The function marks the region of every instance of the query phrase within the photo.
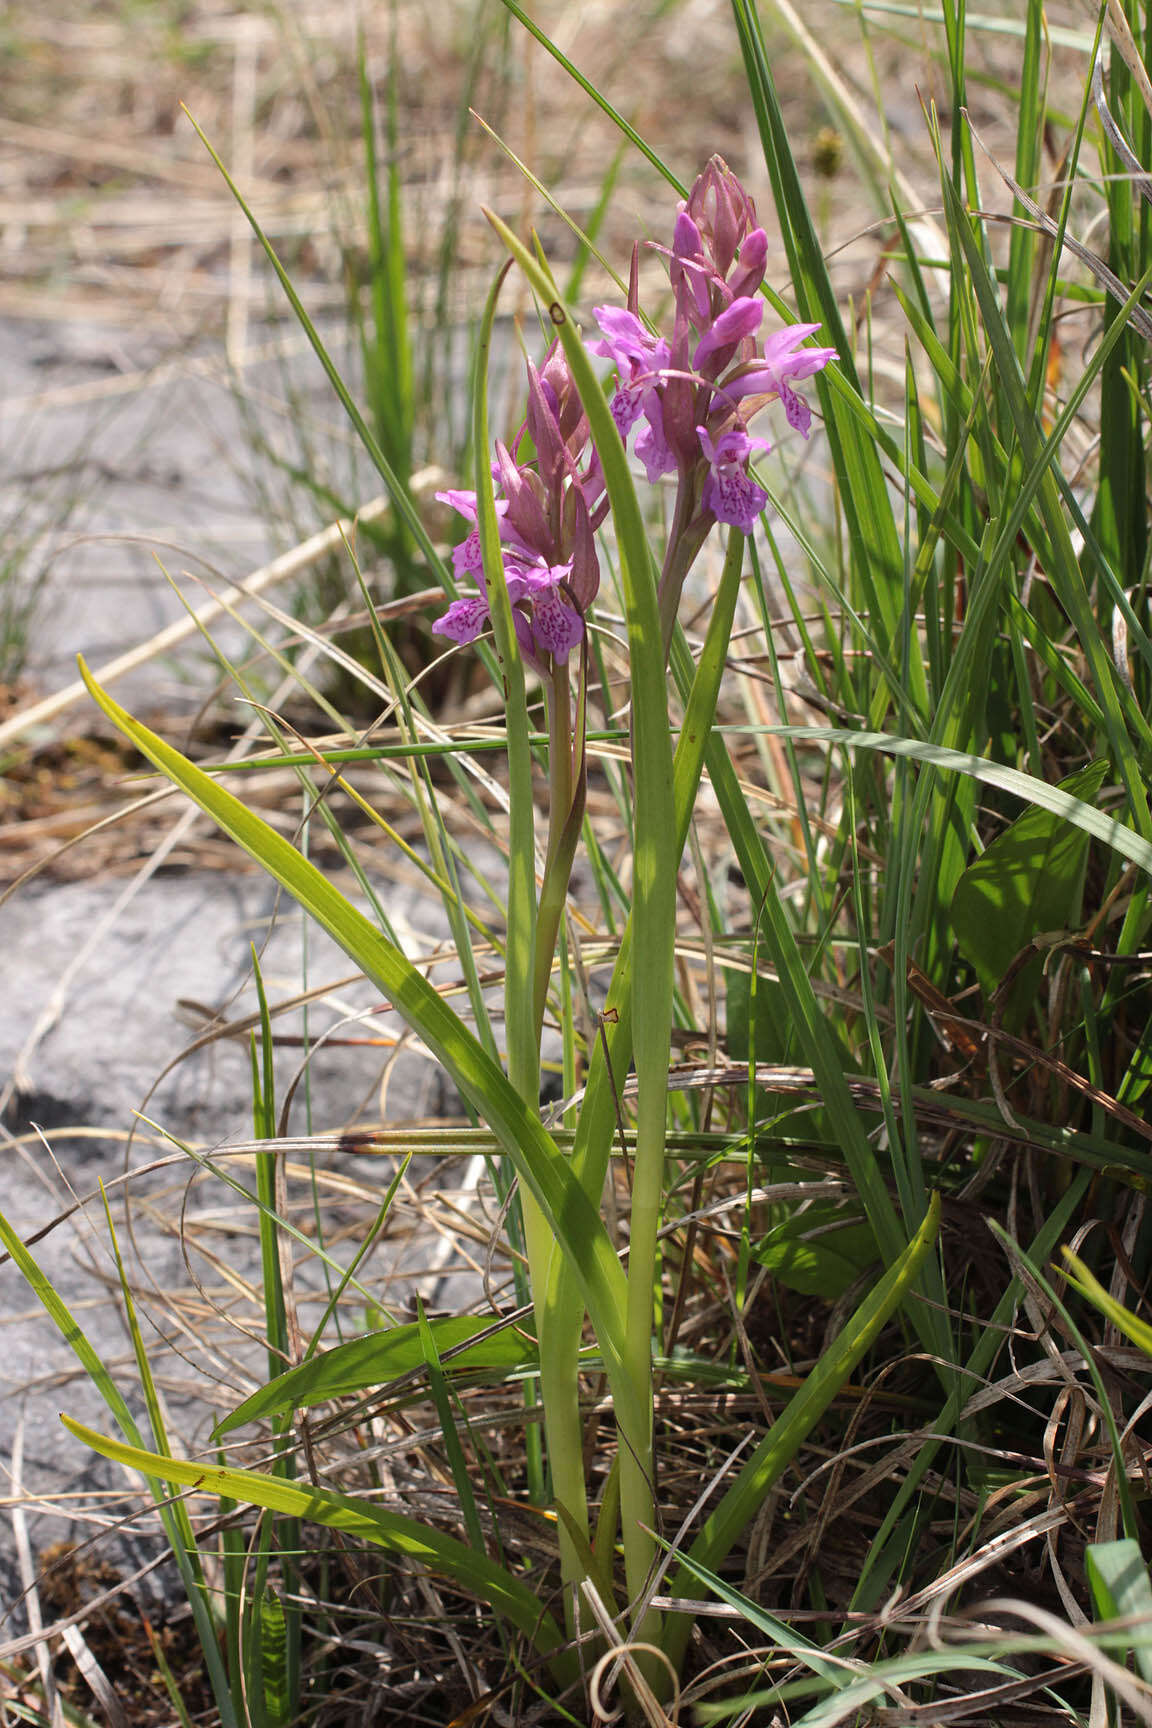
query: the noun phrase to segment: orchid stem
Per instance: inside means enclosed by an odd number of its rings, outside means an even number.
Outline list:
[[[537,1038],[542,1031],[552,967],[574,859],[582,827],[586,790],[583,738],[583,679],[578,707],[579,719],[574,738],[571,720],[570,683],[567,662],[555,667],[548,703],[549,739],[550,819],[548,846],[538,905],[534,1007]]]

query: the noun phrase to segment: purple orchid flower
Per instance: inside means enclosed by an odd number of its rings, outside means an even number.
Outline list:
[[[637,439],[636,453],[643,462],[650,484],[677,467],[676,456],[670,448],[664,427],[661,371],[670,365],[670,349],[666,340],[652,337],[635,314],[623,308],[606,307],[593,309],[605,339],[589,344],[591,351],[613,361],[617,368],[617,386],[610,407],[622,440],[626,442],[631,427],[643,416],[647,424]]]
[[[833,348],[801,348],[799,344],[821,327],[816,324],[795,324],[775,333],[765,341],[763,353],[743,373],[725,381],[723,388],[728,399],[736,401],[748,396],[780,397],[789,423],[807,439],[811,422],[811,409],[791,386],[791,380],[801,380],[815,374],[837,356]]]
[[[617,368],[618,380],[611,409],[622,439],[626,440],[628,432],[647,407],[660,382],[659,371],[668,366],[670,357],[668,342],[652,337],[637,316],[624,308],[602,307],[593,310],[605,339],[589,344],[591,351],[611,360]]]
[[[767,265],[768,241],[764,228],[755,228],[747,235],[741,244],[735,271],[727,284],[735,299],[749,296],[757,292],[763,281]]]
[[[572,572],[570,564],[550,568],[542,559],[533,563],[510,552],[505,557],[505,578],[518,640],[525,655],[538,663],[542,650],[562,662],[582,639],[585,625],[579,612],[564,595]],[[432,625],[432,631],[462,645],[475,641],[489,625],[491,613],[487,589],[482,570],[474,573],[481,593],[457,599]]]
[[[713,441],[705,426],[698,427],[698,436],[709,466],[701,500],[704,508],[710,511],[718,522],[738,528],[745,534],[752,534],[756,520],[767,502],[767,492],[750,478],[746,464],[753,450],[766,450],[771,447],[769,440],[750,437],[742,426],[736,425]]]
[[[708,331],[696,346],[693,361],[694,368],[699,371],[710,358],[716,370],[722,370],[741,341],[755,334],[761,324],[765,303],[761,298],[745,297],[734,301],[716,317]]]
[[[475,575],[482,567],[482,558],[477,524],[478,508],[475,491],[447,490],[434,494],[437,501],[445,503],[474,525],[463,541],[453,548],[453,565],[456,576]],[[508,509],[508,500],[496,499],[496,511],[498,518],[504,517]]]
[[[686,211],[681,211],[677,216],[674,231],[670,270],[671,285],[680,304],[686,292],[691,304],[690,318],[699,325],[705,325],[711,317],[710,285],[714,272],[705,255],[703,239],[698,228]]]

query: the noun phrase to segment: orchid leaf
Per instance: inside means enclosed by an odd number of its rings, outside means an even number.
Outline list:
[[[120,730],[286,890],[345,951],[407,1021],[494,1132],[520,1176],[532,1190],[581,1283],[612,1385],[623,1399],[632,1398],[622,1370],[622,1319],[625,1309],[624,1275],[595,1206],[573,1177],[555,1143],[497,1065],[444,999],[398,948],[330,882],[315,865],[234,796],[120,707],[93,679],[81,659],[80,671],[95,701]]]
[[[951,917],[961,951],[973,966],[987,997],[994,993],[1009,964],[1038,934],[1069,928],[1077,919],[1089,839],[1083,830],[1049,811],[1033,807],[1020,816],[966,869],[952,898]],[[1083,802],[1089,802],[1101,788],[1109,765],[1099,760],[1060,782],[1058,789]],[[1026,976],[1018,981],[1031,997],[1035,980]]]
[[[1124,1619],[1132,1625],[1132,1652],[1138,1670],[1145,1682],[1152,1682],[1152,1582],[1138,1542],[1129,1537],[1108,1542],[1089,1545],[1085,1553],[1086,1570],[1098,1622]]]
[[[262,1386],[218,1424],[213,1434],[219,1439],[249,1422],[262,1420],[339,1397],[357,1396],[373,1389],[386,1389],[391,1382],[420,1368],[425,1360],[418,1322],[352,1339],[314,1356]],[[493,1333],[491,1321],[477,1316],[444,1316],[425,1321],[446,1370],[453,1372],[511,1371],[535,1361],[535,1348],[520,1332],[507,1328]]]
[[[415,1561],[448,1578],[509,1620],[545,1655],[556,1651],[563,1642],[559,1627],[530,1587],[471,1547],[435,1529],[361,1499],[315,1485],[292,1482],[257,1472],[157,1455],[110,1438],[62,1414],[64,1427],[93,1451],[141,1474],[221,1498],[228,1498],[315,1523],[357,1537],[407,1561]]]

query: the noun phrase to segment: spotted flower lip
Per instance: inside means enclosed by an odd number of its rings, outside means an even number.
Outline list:
[[[637,316],[624,308],[601,307],[593,309],[604,338],[589,344],[591,351],[612,361],[617,369],[617,386],[611,405],[613,416],[623,439],[645,411],[660,382],[660,372],[670,364],[670,352],[667,340],[651,336]]]
[[[710,466],[702,497],[703,506],[712,512],[717,522],[732,526],[749,535],[767,501],[767,492],[747,474],[747,462],[753,451],[771,449],[770,440],[752,437],[739,425],[721,434],[714,442],[705,426],[698,427],[699,441]]]
[[[534,657],[542,650],[561,662],[584,637],[584,620],[566,595],[572,565],[549,567],[543,560],[529,561],[510,553],[505,556],[505,579],[517,634],[522,650]],[[475,641],[489,625],[491,615],[487,589],[482,570],[475,573],[481,593],[457,599],[432,625],[432,631],[462,645]]]
[[[585,636],[584,614],[597,595],[599,576],[594,534],[605,486],[597,452],[591,443],[587,417],[558,342],[549,352],[539,370],[529,364],[528,413],[510,447],[497,440],[491,472],[496,488],[495,506],[504,579],[521,654],[544,677],[562,665]],[[478,500],[474,491],[448,490],[435,495],[471,524],[467,537],[453,549],[456,576],[471,579],[479,591],[459,596],[432,625],[433,632],[461,645],[475,641],[491,624],[490,597],[478,532]],[[636,349],[638,360],[654,345],[651,338],[642,343],[626,317],[616,328],[616,338]],[[515,454],[528,434],[532,458],[521,462]]]

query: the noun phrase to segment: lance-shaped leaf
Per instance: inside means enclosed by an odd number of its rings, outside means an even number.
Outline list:
[[[343,1396],[354,1396],[382,1387],[421,1368],[425,1361],[418,1322],[348,1340],[287,1370],[256,1391],[215,1427],[217,1439],[252,1421],[261,1420]],[[444,1316],[425,1321],[447,1371],[511,1370],[535,1361],[535,1349],[521,1332],[508,1328],[493,1332],[491,1321],[477,1316]]]
[[[137,748],[217,822],[230,837],[285,888],[378,987],[485,1120],[537,1200],[581,1284],[617,1401],[631,1404],[633,1395],[622,1366],[623,1325],[626,1299],[625,1277],[595,1206],[571,1174],[559,1149],[508,1079],[455,1012],[404,954],[301,853],[240,801],[119,706],[94,680],[81,659],[79,667],[89,690],[102,710]]]
[[[557,1650],[564,1641],[555,1619],[541,1605],[537,1593],[505,1569],[457,1539],[372,1503],[330,1490],[256,1472],[156,1455],[108,1437],[63,1415],[60,1420],[71,1434],[101,1455],[152,1478],[180,1484],[212,1496],[255,1505],[353,1535],[409,1561],[415,1561],[448,1578],[508,1619],[545,1655]]]

